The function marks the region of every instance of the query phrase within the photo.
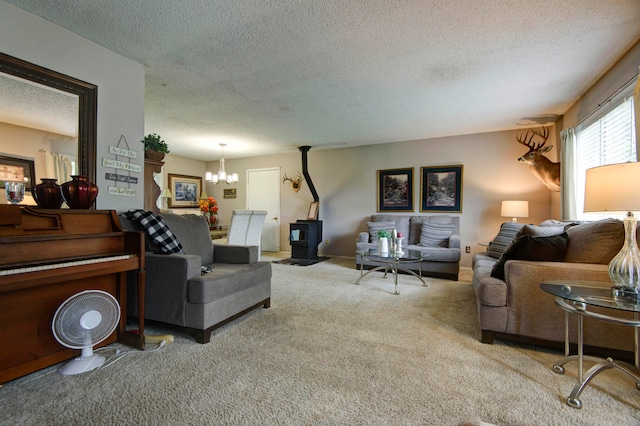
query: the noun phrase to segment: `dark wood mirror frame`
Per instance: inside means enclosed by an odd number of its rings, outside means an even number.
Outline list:
[[[79,99],[78,136],[78,157],[80,174],[87,176],[91,182],[96,182],[97,100],[97,86],[22,60],[5,54],[0,53],[0,72],[28,80],[66,92],[77,95]]]

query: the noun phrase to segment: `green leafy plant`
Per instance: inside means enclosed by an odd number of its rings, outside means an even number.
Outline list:
[[[378,233],[378,238],[391,238],[391,234],[390,231],[384,230],[379,230]]]
[[[144,144],[144,151],[155,151],[163,153],[169,153],[168,145],[166,143],[157,133],[152,133],[145,136],[141,142]]]

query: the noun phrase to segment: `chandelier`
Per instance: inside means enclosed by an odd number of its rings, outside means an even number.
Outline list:
[[[238,182],[238,173],[231,173],[227,174],[225,170],[225,161],[223,156],[224,154],[224,148],[227,144],[220,143],[222,154],[220,161],[220,168],[217,174],[213,174],[212,172],[206,172],[205,180],[217,184],[221,182],[224,182],[228,184]]]

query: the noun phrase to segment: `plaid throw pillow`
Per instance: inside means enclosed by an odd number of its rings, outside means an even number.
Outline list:
[[[151,211],[137,210],[131,210],[126,213],[128,218],[138,224],[139,227],[146,232],[150,244],[155,253],[183,253],[182,247],[175,236],[166,225],[161,218],[157,216]]]

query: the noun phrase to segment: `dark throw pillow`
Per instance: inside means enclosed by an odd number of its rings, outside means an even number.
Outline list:
[[[137,224],[140,229],[146,232],[147,240],[153,252],[158,254],[183,253],[182,246],[175,236],[162,220],[161,218],[150,211],[138,210],[130,210],[125,214],[131,221]]]
[[[566,253],[569,239],[567,233],[565,232],[558,235],[542,237],[536,237],[529,235],[524,235],[518,238],[507,248],[494,265],[492,269],[491,276],[499,279],[505,279],[504,265],[509,260],[553,261],[562,261]]]

